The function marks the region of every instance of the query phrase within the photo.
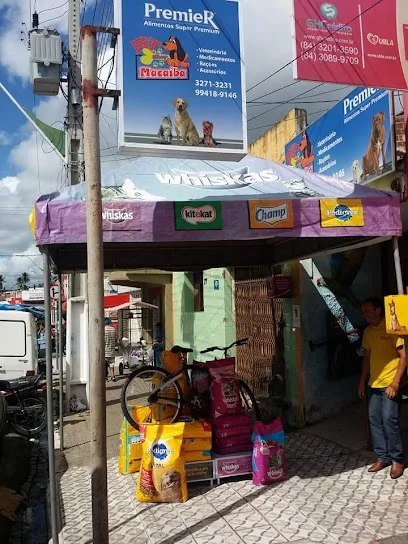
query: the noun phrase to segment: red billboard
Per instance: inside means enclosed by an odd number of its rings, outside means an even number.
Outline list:
[[[296,59],[294,63],[294,77],[298,79],[369,87],[408,90],[408,0],[335,0],[331,3],[320,0],[294,0],[294,16]]]

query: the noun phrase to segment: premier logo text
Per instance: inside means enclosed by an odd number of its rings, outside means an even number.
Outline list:
[[[214,12],[206,10],[202,12],[193,12],[192,8],[185,11],[181,11],[159,8],[158,8],[152,3],[145,3],[145,18],[163,19],[169,21],[177,21],[194,24],[203,24],[212,26],[215,30],[219,30],[219,29],[214,20]]]

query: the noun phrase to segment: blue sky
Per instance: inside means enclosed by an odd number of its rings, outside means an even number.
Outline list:
[[[321,104],[319,98],[307,98],[316,96],[315,83],[293,81],[291,26],[290,2],[279,2],[273,3],[269,0],[244,0],[244,47],[246,66],[247,99],[250,103],[248,107],[248,138],[250,142],[265,132],[267,128],[281,119],[292,107],[304,107],[308,110],[310,122],[316,120],[323,110],[329,108],[352,90],[341,86],[323,85],[317,93],[327,93],[320,98],[334,101]],[[63,185],[64,174],[59,160],[41,137],[37,137],[20,113],[0,90],[0,273],[9,278],[9,284],[13,284],[13,278],[18,274],[41,265],[41,258],[32,257],[36,250],[28,225],[27,216],[38,194],[54,191]],[[30,9],[40,13],[40,22],[52,18],[46,25],[57,29],[64,34],[67,29],[67,3],[63,0],[0,0],[0,80],[24,107],[33,109],[33,95],[29,80],[29,54],[20,33],[30,27]],[[105,100],[102,108],[101,129],[102,165],[103,171],[123,166],[126,159],[116,155],[117,126],[115,113],[111,109],[111,101]],[[36,97],[37,113],[41,120],[60,127],[65,115],[65,101],[61,94],[57,97],[49,98]],[[112,0],[81,0],[82,12],[86,6],[84,22],[110,26],[113,12]],[[100,65],[109,60],[111,51],[102,47]],[[101,81],[107,78],[110,66],[109,61],[100,72]],[[25,257],[6,258],[2,255],[27,253],[35,264]],[[312,102],[302,106],[302,100]],[[302,94],[301,102],[296,98]],[[113,72],[111,82],[115,79]]]

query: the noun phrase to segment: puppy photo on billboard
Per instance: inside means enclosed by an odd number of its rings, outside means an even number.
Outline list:
[[[379,112],[372,117],[372,126],[367,150],[362,160],[362,169],[361,180],[371,175],[380,175],[386,164],[385,148],[386,140],[386,133],[385,122],[386,114],[383,112]],[[380,155],[382,160],[382,166],[380,166]]]
[[[197,146],[200,144],[201,140],[197,130],[187,110],[188,106],[188,101],[180,97],[173,99],[173,104],[175,108],[174,122],[177,138],[177,145],[184,145]]]

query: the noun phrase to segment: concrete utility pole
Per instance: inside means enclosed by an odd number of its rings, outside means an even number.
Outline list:
[[[69,34],[69,40],[68,49],[69,53],[68,66],[68,155],[68,165],[69,185],[74,185],[84,181],[83,154],[83,131],[82,90],[80,60],[81,56],[80,51],[80,0],[69,0],[69,18],[68,22]]]
[[[117,30],[99,27],[85,26],[82,29],[82,60],[84,124],[84,137],[86,199],[87,254],[89,333],[90,394],[90,421],[92,466],[91,485],[93,540],[94,544],[109,544],[107,485],[106,406],[106,394],[104,352],[104,270],[101,177],[98,96],[118,96],[118,91],[98,89],[97,68],[97,32],[112,33],[112,48],[116,45]]]

